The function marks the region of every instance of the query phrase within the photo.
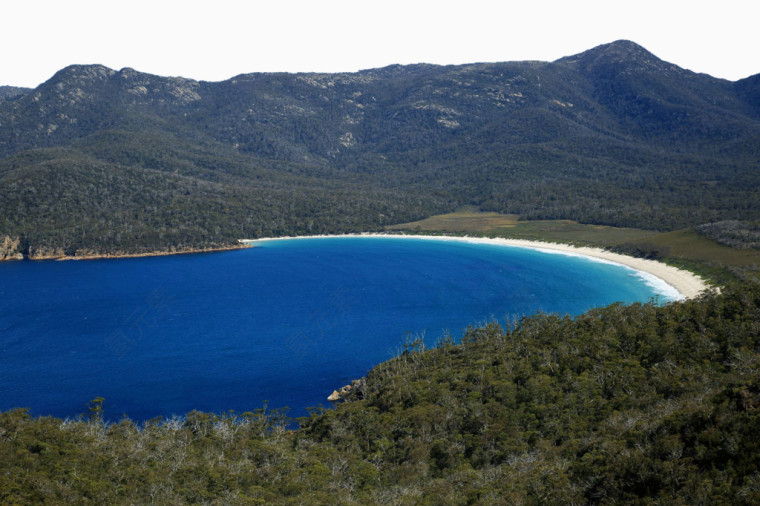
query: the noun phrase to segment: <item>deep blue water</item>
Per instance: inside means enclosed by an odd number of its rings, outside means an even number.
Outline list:
[[[399,351],[408,336],[422,335],[431,346],[448,331],[458,338],[467,325],[495,319],[502,321],[538,311],[578,314],[593,307],[614,302],[647,301],[658,294],[630,269],[574,257],[493,245],[397,238],[331,238],[262,242],[254,248],[220,253],[111,260],[56,262],[9,262],[0,264],[0,410],[28,406],[34,415],[74,416],[87,411],[88,400],[104,396],[106,417],[116,420],[124,414],[135,420],[184,414],[193,409],[216,412],[253,410],[268,400],[270,407],[291,407],[290,416],[304,416],[306,407],[329,404],[325,399],[333,391]]]

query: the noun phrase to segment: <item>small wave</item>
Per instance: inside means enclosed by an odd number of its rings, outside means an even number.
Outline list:
[[[673,286],[662,279],[648,272],[637,269],[612,260],[569,251],[544,248],[532,248],[526,246],[525,248],[532,249],[549,254],[555,254],[583,258],[593,262],[616,266],[625,269],[640,279],[657,294],[668,301],[676,301],[685,300],[686,297],[682,294]],[[517,248],[523,246],[513,246]]]

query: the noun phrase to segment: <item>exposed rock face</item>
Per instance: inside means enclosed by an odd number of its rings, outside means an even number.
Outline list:
[[[4,236],[0,241],[0,260],[6,260],[23,259],[23,255],[21,251],[20,239],[18,237],[14,239],[8,236]]]
[[[29,248],[28,258],[34,260],[55,259],[62,258],[66,256],[64,249],[59,247],[58,248],[54,247],[40,246],[40,247]]]
[[[328,396],[327,400],[333,402],[341,400],[346,398],[350,394],[357,395],[361,397],[362,393],[362,388],[365,384],[365,380],[363,379],[357,379],[352,381],[351,384],[343,386],[338,390],[334,390],[330,396]]]

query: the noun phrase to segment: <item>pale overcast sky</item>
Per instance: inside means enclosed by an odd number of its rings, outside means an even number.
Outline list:
[[[760,72],[760,32],[757,28],[757,0],[725,0],[718,2],[667,0],[524,0],[516,1],[473,0],[453,1],[383,0],[270,0],[264,1],[214,0],[210,1],[138,0],[115,2],[106,0],[5,0],[0,11],[0,85],[36,87],[66,65],[99,63],[117,70],[126,67],[164,76],[180,76],[216,82],[246,72],[353,71],[399,63],[403,64],[423,62],[441,64],[530,60],[550,61],[619,39],[631,39],[665,60],[691,70],[734,81]]]

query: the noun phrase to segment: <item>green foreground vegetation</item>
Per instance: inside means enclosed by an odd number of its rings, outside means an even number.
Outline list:
[[[543,315],[529,316],[505,328],[495,323],[469,330],[458,345],[444,337],[436,348],[424,350],[420,342],[409,342],[403,354],[374,368],[350,397],[333,410],[316,410],[293,431],[283,413],[263,410],[239,414],[190,413],[184,418],[138,424],[126,419],[114,424],[101,420],[102,398],[93,401],[90,417],[73,420],[34,418],[21,409],[0,414],[0,502],[4,504],[512,504],[652,503],[689,504],[758,504],[760,498],[760,286],[747,285],[693,300],[660,307],[647,304],[615,305],[593,310],[577,318]]]

